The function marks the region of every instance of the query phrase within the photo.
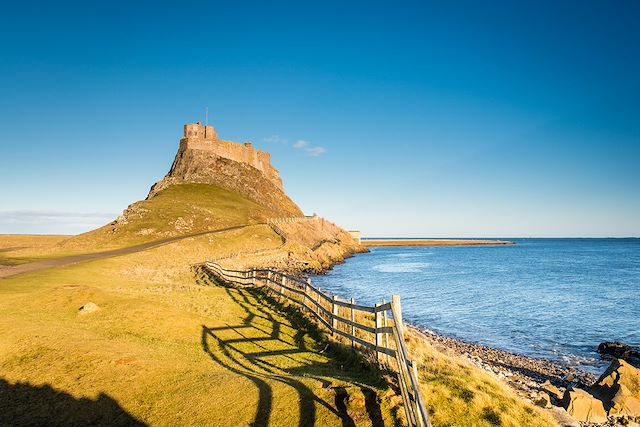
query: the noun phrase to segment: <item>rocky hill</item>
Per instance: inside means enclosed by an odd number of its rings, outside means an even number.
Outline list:
[[[236,227],[270,223],[284,241],[282,248],[263,260],[290,269],[324,269],[352,253],[362,249],[346,231],[330,223],[306,220],[300,208],[285,194],[278,171],[271,164],[269,154],[254,149],[250,143],[240,144],[219,139],[213,128],[196,124],[186,124],[175,159],[168,174],[153,186],[146,200],[133,203],[114,221],[100,228],[64,241],[58,245],[61,252],[98,251]],[[278,226],[276,219],[287,219]]]
[[[274,212],[279,216],[294,217],[303,217],[302,210],[285,194],[278,172],[271,164],[269,154],[255,149],[250,143],[240,144],[219,139],[211,126],[202,126],[198,123],[185,125],[184,134],[174,161],[170,170],[166,177],[152,187],[148,200],[169,186],[186,182],[191,183],[211,184],[238,194]]]

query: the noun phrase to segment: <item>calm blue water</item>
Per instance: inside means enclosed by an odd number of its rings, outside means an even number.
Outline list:
[[[370,253],[355,256],[325,275],[313,278],[314,284],[346,298],[354,296],[358,302],[373,304],[396,294],[400,295],[406,321],[442,334],[521,354],[563,362],[596,373],[606,365],[595,351],[599,342],[617,340],[633,345],[640,345],[640,239],[512,239],[517,245],[490,247],[375,248]]]

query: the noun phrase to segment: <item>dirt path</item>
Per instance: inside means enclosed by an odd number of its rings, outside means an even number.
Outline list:
[[[203,232],[154,241],[129,247],[101,252],[69,256],[58,258],[50,259],[12,266],[0,268],[0,279],[8,278],[18,275],[42,270],[50,268],[63,266],[101,259],[130,254],[154,248],[188,238],[211,234],[223,233],[247,227],[243,225],[216,230]]]

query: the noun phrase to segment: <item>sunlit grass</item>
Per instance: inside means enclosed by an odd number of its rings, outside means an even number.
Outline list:
[[[15,265],[21,264],[37,260],[39,254],[45,254],[53,250],[57,244],[69,238],[71,236],[55,235],[31,235],[5,234],[0,236],[0,266]]]
[[[434,426],[507,426],[518,427],[523,426],[540,427],[557,425],[554,421],[540,409],[518,398],[512,390],[492,376],[459,357],[447,353],[442,349],[435,348],[424,340],[415,332],[408,330],[406,335],[409,350],[414,358],[418,361],[421,389]]]
[[[0,265],[13,265],[43,259],[122,248],[149,242],[160,241],[173,237],[191,235],[204,232],[260,223],[278,215],[263,207],[235,193],[207,184],[177,184],[169,187],[148,200],[137,202],[134,209],[135,213],[129,214],[127,222],[106,225],[95,230],[76,236],[30,236],[0,235]]]
[[[0,281],[0,373],[10,383],[47,384],[76,398],[95,398],[103,392],[135,418],[153,425],[246,425],[268,421],[270,425],[297,425],[302,418],[318,425],[341,425],[348,419],[363,425],[370,424],[371,417],[384,419],[386,425],[392,425],[392,416],[385,400],[376,404],[386,387],[354,367],[346,367],[323,350],[324,346],[259,293],[227,288],[206,283],[190,266],[206,258],[228,252],[258,250],[281,245],[281,239],[267,226],[255,226],[219,235],[201,236],[140,253],[30,274]],[[100,307],[97,312],[82,314],[77,309],[91,300]],[[343,393],[353,399],[344,405]]]

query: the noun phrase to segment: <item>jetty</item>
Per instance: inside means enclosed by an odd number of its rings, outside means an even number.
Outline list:
[[[371,239],[363,238],[360,243],[366,247],[426,247],[449,246],[484,246],[507,245],[513,245],[515,242],[499,240],[478,240],[470,239],[466,240],[456,239]]]

